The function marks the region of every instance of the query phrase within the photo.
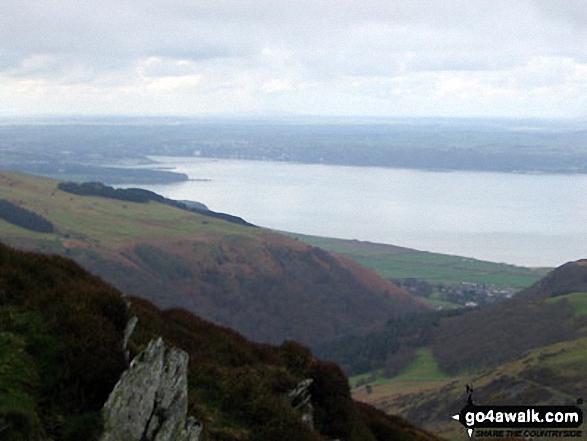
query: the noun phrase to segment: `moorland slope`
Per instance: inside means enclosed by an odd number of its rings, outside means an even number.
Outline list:
[[[212,441],[285,440],[317,441],[335,438],[362,441],[382,441],[390,439],[403,439],[409,441],[439,439],[396,417],[388,416],[366,405],[356,403],[351,399],[346,378],[336,365],[316,360],[308,349],[294,342],[285,343],[278,347],[250,342],[234,331],[211,324],[183,310],[162,311],[146,300],[125,297],[110,285],[90,274],[68,258],[18,251],[0,243],[0,410],[0,438],[9,441],[26,439],[63,441],[96,440],[102,431],[102,406],[127,364],[122,343],[129,318],[138,316],[138,324],[127,345],[131,356],[137,355],[153,338],[162,337],[167,343],[188,352],[188,413],[203,423],[203,439]],[[314,411],[314,430],[301,420],[300,413],[282,397],[301,380],[312,379],[310,398]]]

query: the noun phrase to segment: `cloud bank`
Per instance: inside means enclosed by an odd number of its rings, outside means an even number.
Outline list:
[[[272,115],[276,114],[559,117],[587,117],[587,11],[582,0],[444,0],[385,0],[290,0],[97,0],[91,3],[74,0],[3,0],[0,6],[0,112],[5,115],[70,114]]]

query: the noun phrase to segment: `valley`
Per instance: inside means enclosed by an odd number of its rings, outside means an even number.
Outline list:
[[[587,360],[585,356],[587,328],[586,292],[587,276],[585,261],[577,261],[556,269],[538,283],[520,293],[511,300],[442,320],[435,325],[433,334],[416,345],[415,356],[397,375],[385,378],[383,369],[350,378],[355,398],[400,415],[450,439],[459,439],[459,429],[446,416],[457,411],[464,404],[466,384],[474,385],[476,403],[507,404],[537,403],[546,404],[572,404],[583,395],[586,385]]]
[[[0,176],[0,197],[17,202],[25,208],[40,214],[54,224],[56,230],[48,234],[29,231],[2,221],[2,238],[7,243],[31,250],[55,253],[70,257],[126,293],[151,300],[163,308],[182,307],[214,322],[232,327],[258,341],[279,343],[288,338],[311,345],[351,333],[364,333],[381,325],[391,317],[404,315],[412,311],[430,309],[424,303],[369,270],[342,256],[333,255],[297,240],[262,229],[235,223],[158,202],[141,203],[102,197],[76,195],[57,189],[58,182],[49,179],[2,172]]]
[[[582,0],[307,1],[251,0],[35,1],[0,0],[0,441],[587,441],[587,7]]]
[[[149,192],[109,188],[93,184],[92,190],[70,191],[56,180],[10,172],[0,172],[0,197],[18,217],[0,221],[1,241],[21,249],[69,257],[135,299],[132,303],[152,302],[174,317],[179,307],[219,326],[235,329],[256,342],[282,345],[295,340],[311,347],[317,358],[336,362],[350,378],[353,398],[402,417],[426,430],[451,439],[462,439],[460,426],[444,417],[462,406],[464,385],[474,383],[479,403],[567,403],[579,398],[584,387],[587,360],[584,355],[587,326],[587,265],[581,260],[555,268],[526,268],[373,243],[276,232],[256,227],[233,215],[201,211]],[[442,296],[457,286],[486,287],[485,298],[491,290],[507,292],[505,297],[484,305],[469,305]],[[21,219],[36,219],[36,225],[51,225],[51,229],[20,225]],[[225,420],[210,429],[224,431]],[[198,412],[217,412],[210,408]]]

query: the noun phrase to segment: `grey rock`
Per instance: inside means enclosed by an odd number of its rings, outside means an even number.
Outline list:
[[[202,424],[198,420],[193,417],[188,417],[186,423],[186,441],[198,441],[202,430]]]
[[[138,318],[134,315],[128,322],[124,332],[124,336],[123,341],[122,348],[125,358],[126,362],[130,361],[129,360],[129,352],[127,348],[128,342],[138,322]]]
[[[202,430],[201,424],[193,418],[187,418],[187,373],[188,355],[184,351],[168,346],[160,338],[150,342],[147,348],[133,360],[111,393],[103,409],[105,428],[101,441],[198,441]]]
[[[210,211],[208,207],[204,204],[200,202],[193,201],[187,200],[181,200],[177,202],[179,202],[184,203],[188,208],[192,209],[196,209],[202,211]]]
[[[289,404],[301,413],[301,420],[313,429],[314,427],[314,408],[311,402],[310,388],[313,383],[313,379],[305,379],[298,383],[295,388],[287,392],[283,397]]]

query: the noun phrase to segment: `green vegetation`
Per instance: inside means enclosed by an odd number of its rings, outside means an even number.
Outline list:
[[[466,310],[447,310],[443,311],[431,311],[423,313],[416,313],[389,320],[383,329],[361,336],[357,335],[348,336],[317,346],[314,352],[321,358],[331,360],[339,364],[349,376],[354,376],[366,373],[369,378],[371,372],[381,372],[382,377],[389,378],[394,377],[411,365],[417,358],[422,356],[420,352],[425,345],[429,344],[436,329],[440,324],[443,318],[454,317],[466,313]]]
[[[473,384],[478,404],[507,405],[518,404],[522,405],[555,403],[572,405],[581,397],[587,386],[587,337],[580,338],[534,349],[519,358],[487,370],[473,374],[468,373],[436,383],[423,380],[415,381],[405,380],[403,384],[395,379],[387,383],[373,384],[369,395],[364,388],[356,389],[353,395],[359,399],[374,404],[386,411],[406,417],[450,439],[466,440],[467,438],[459,426],[446,419],[446,415],[450,415],[461,408],[466,401],[465,384]],[[412,389],[401,387],[411,385]]]
[[[136,239],[155,238],[172,238],[203,232],[212,237],[231,233],[249,235],[255,235],[258,229],[246,228],[198,213],[152,201],[145,203],[138,203],[102,197],[84,197],[57,190],[58,182],[46,178],[4,172],[0,173],[0,198],[23,201],[31,211],[39,212],[55,226],[54,235],[64,241],[69,241],[87,246],[97,244],[110,248],[118,247]],[[12,235],[10,230],[5,233],[3,227],[2,231],[4,239],[9,241],[13,236],[19,241],[26,239],[35,239],[39,237],[19,230]]]
[[[10,332],[0,332],[0,434],[7,437],[2,439],[17,439],[16,434],[20,433],[30,438],[40,425],[39,417],[36,411],[36,404],[32,392],[33,388],[39,381],[38,374],[31,356],[26,351],[26,344],[22,337]],[[6,425],[8,430],[2,430]]]
[[[100,244],[108,248],[115,248],[138,238],[176,237],[205,230],[209,234],[237,230],[239,234],[253,234],[254,229],[244,229],[234,224],[230,224],[172,207],[161,208],[161,204],[153,202],[143,204],[98,197],[83,197],[57,190],[58,182],[45,178],[3,172],[0,176],[0,198],[25,201],[30,210],[43,213],[44,217],[53,223],[55,227],[54,236],[63,242],[70,242],[85,246]],[[2,228],[3,238],[9,241],[14,238],[16,243],[27,239],[34,240],[39,237],[32,232],[8,230]]]
[[[16,252],[4,246],[0,247],[0,438],[9,440],[32,439],[93,439],[100,429],[100,419],[95,417],[125,365],[120,343],[127,318],[126,305],[119,293],[72,263],[60,258]]]
[[[515,298],[510,302],[503,302],[493,307],[481,308],[451,319],[444,320],[435,330],[432,346],[434,354],[442,370],[450,374],[455,374],[465,371],[486,368],[498,365],[521,356],[528,350],[562,341],[575,339],[579,334],[572,321],[573,309],[563,302],[552,304],[540,301],[534,302]]]
[[[566,301],[574,308],[575,314],[580,316],[587,315],[587,292],[576,292],[551,298],[546,300],[549,304],[556,303],[562,301]]]
[[[415,351],[412,363],[399,372],[396,376],[390,378],[386,375],[384,370],[379,370],[357,376],[350,379],[350,383],[353,390],[353,396],[360,401],[371,403],[380,408],[389,408],[389,403],[400,397],[415,395],[432,388],[437,389],[446,385],[456,380],[456,378],[448,376],[440,370],[432,352],[429,347],[421,347]]]
[[[93,196],[102,197],[137,203],[157,202],[175,207],[184,210],[196,212],[206,216],[220,219],[237,224],[249,226],[253,226],[241,218],[223,213],[219,213],[208,210],[195,207],[191,207],[184,203],[166,198],[151,191],[138,188],[118,189],[96,182],[74,183],[76,182],[63,182],[58,184],[58,189],[73,194],[83,196]]]
[[[517,289],[523,289],[536,282],[550,270],[545,268],[533,269],[498,263],[487,262],[468,258],[414,250],[387,245],[351,240],[335,239],[288,233],[300,240],[323,249],[350,257],[373,270],[386,279],[405,279],[412,278],[425,281],[433,285],[449,285],[465,282],[484,284],[491,284],[497,287],[504,288],[509,287]]]
[[[53,231],[53,226],[51,222],[39,215],[29,210],[20,207],[6,200],[0,199],[0,218],[10,223],[29,230],[42,233],[49,233]]]
[[[58,184],[58,189],[64,191],[77,195],[88,196],[96,196],[140,203],[146,203],[152,200],[159,202],[163,202],[165,198],[147,190],[133,188],[129,189],[116,189],[98,182],[87,182],[83,183],[69,182],[63,182]]]
[[[420,347],[416,352],[416,358],[411,365],[400,372],[398,376],[393,378],[393,380],[417,380],[446,379],[450,377],[439,369],[438,363],[435,359],[431,349],[426,347]]]
[[[464,385],[474,383],[476,397],[483,400],[478,404],[573,404],[587,387],[587,310],[587,261],[583,260],[566,264],[554,270],[538,283],[520,293],[512,299],[490,306],[467,311],[460,315],[442,318],[432,330],[431,338],[418,347],[414,360],[408,368],[387,382],[374,375],[364,374],[361,382],[355,382],[354,397],[405,417],[435,432],[451,438],[466,439],[461,432],[456,432],[446,417],[461,408],[466,398]],[[437,379],[427,380],[426,375]],[[405,343],[398,351],[405,350]]]
[[[355,375],[349,378],[349,383],[352,389],[367,384],[375,384],[387,382],[390,380],[384,377],[384,369],[377,369],[373,371]]]
[[[385,370],[381,369],[351,377],[349,380],[351,387],[356,388],[367,384],[371,385],[386,384],[390,382],[413,381],[443,380],[451,378],[440,370],[432,352],[429,347],[420,347],[415,352],[415,358],[411,364],[404,368],[394,377],[385,376]]]

